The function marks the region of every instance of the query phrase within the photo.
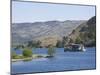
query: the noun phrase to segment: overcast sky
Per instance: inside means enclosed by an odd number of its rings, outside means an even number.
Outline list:
[[[71,5],[65,4],[67,5],[61,4],[53,4],[43,3],[27,2],[23,2],[13,1],[12,4],[12,22],[14,23],[29,22],[45,21],[60,20],[60,21],[69,20],[87,20],[93,16],[95,15],[95,6],[89,6]]]

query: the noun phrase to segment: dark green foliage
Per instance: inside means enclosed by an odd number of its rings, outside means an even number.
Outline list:
[[[80,33],[79,35],[82,40],[84,40],[85,36],[84,33]]]
[[[95,33],[93,33],[89,32],[88,34],[88,38],[93,39],[95,39]]]
[[[76,44],[78,44],[82,43],[82,39],[81,41],[80,37],[77,37],[75,41]]]
[[[84,32],[88,31],[88,27],[82,27],[80,31],[80,32]]]
[[[27,47],[31,48],[36,47],[34,48],[39,48],[41,43],[40,41],[29,41],[27,45]]]
[[[67,41],[68,43],[68,37],[66,37],[64,36],[62,41],[63,47],[66,43]]]
[[[74,43],[73,39],[70,38],[69,43]]]
[[[32,47],[33,45],[33,41],[28,41],[27,47]]]
[[[79,37],[76,38],[75,43],[80,43],[82,40],[83,42],[86,46],[95,46],[96,44],[96,16],[95,16],[93,17],[87,21],[87,26],[85,26],[81,28],[81,33],[80,31]]]
[[[15,58],[17,56],[15,52],[13,51],[11,55],[12,58]]]
[[[14,48],[17,49],[24,48],[24,45],[18,45]]]
[[[73,30],[72,33],[73,35],[75,32],[75,30]]]
[[[93,16],[92,18],[88,20],[87,24],[92,26],[93,25],[97,24],[96,23],[96,16]]]
[[[52,57],[53,55],[54,57],[55,51],[55,50],[53,46],[49,46],[48,51],[48,55]]]
[[[42,46],[40,46],[41,44],[42,43],[38,40],[36,44],[37,49],[38,48]]]
[[[27,57],[31,57],[32,55],[32,50],[31,50],[27,48],[23,50],[23,56]]]
[[[56,46],[56,47],[61,48],[63,47],[63,42],[60,40],[58,40]]]
[[[88,26],[88,31],[89,29],[88,36],[91,40],[96,40],[96,16],[93,17],[87,22]]]
[[[89,40],[88,35],[86,32],[84,33],[80,33],[79,38],[80,36],[80,38],[83,42],[84,43],[88,41]]]

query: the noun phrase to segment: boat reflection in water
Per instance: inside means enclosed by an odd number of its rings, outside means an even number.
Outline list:
[[[64,48],[65,53],[67,51],[86,51],[86,49],[85,49],[83,44],[68,44],[70,45],[66,45]]]

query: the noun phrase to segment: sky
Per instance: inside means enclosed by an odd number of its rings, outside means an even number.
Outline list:
[[[61,21],[70,20],[87,20],[92,17],[95,16],[95,6],[89,6],[77,5],[59,4],[42,3],[31,2],[27,2],[13,1],[12,4],[12,23],[18,23],[29,22],[33,22],[48,21],[57,20]]]

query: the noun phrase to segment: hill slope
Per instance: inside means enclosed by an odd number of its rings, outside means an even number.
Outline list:
[[[96,16],[93,17],[88,20],[88,21],[81,24],[74,30],[72,32],[69,36],[70,40],[71,39],[76,43],[81,43],[81,42],[85,44],[87,46],[94,46],[95,45],[96,37]]]
[[[32,40],[41,40],[41,38],[46,37],[52,37],[50,36],[61,38],[64,36],[65,36],[69,35],[72,31],[74,29],[82,23],[86,21],[79,21],[71,20],[73,21],[68,20],[66,21],[50,21],[42,22],[28,23],[13,23],[12,26],[12,42],[13,44],[17,43],[21,43],[26,42]]]

